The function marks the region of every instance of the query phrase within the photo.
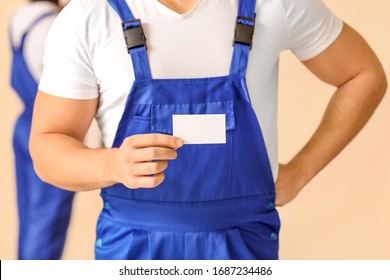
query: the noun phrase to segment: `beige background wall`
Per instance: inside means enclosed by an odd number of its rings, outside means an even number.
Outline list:
[[[280,258],[285,259],[390,259],[390,115],[390,95],[387,95],[368,125],[337,159],[333,162],[316,178],[307,187],[295,201],[280,210],[282,225],[280,240]],[[317,126],[333,89],[317,80],[289,53],[283,53],[281,61],[280,84],[280,111],[279,115],[280,161],[285,162],[299,150]],[[12,10],[25,1],[17,0],[10,1],[0,0],[0,241],[0,259],[15,259],[16,255],[17,222],[16,217],[16,199],[11,138],[14,121],[21,109],[21,104],[8,85],[10,57],[7,33],[7,20]],[[368,2],[361,0],[325,0],[328,6],[338,15],[362,34],[377,53],[388,73],[390,73],[390,21],[389,17],[390,5],[389,0],[376,0]],[[97,192],[78,194],[75,203],[72,221],[64,256],[65,259],[93,259],[93,250],[95,223],[101,204]]]

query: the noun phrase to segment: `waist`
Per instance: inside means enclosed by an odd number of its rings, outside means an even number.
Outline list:
[[[104,203],[103,215],[119,223],[138,228],[143,228],[152,230],[181,231],[211,231],[237,227],[242,225],[259,222],[268,223],[273,223],[276,212],[274,205],[274,194],[266,195],[245,197],[222,200],[195,202],[162,202],[137,200],[120,198],[101,193]]]

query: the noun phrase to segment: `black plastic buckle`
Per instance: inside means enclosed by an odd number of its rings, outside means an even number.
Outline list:
[[[250,49],[252,49],[252,40],[254,32],[255,24],[255,18],[251,18],[242,16],[237,16],[233,43],[233,47],[235,43],[239,43],[250,46]],[[245,24],[245,22],[252,22],[253,24],[254,25]]]
[[[134,19],[136,20],[132,20],[124,22],[122,24],[123,31],[128,51],[131,49],[143,46],[147,47],[146,42],[146,37],[144,33],[140,19]],[[129,27],[126,28],[126,25],[130,23],[139,23],[139,26]]]

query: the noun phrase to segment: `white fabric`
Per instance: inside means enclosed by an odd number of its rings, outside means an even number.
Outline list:
[[[44,92],[61,97],[77,99],[88,99],[99,98],[99,106],[96,118],[101,129],[106,148],[110,147],[125,105],[125,101],[134,79],[131,59],[126,51],[119,17],[105,0],[72,0],[59,16],[51,29],[47,43],[44,62],[45,66],[40,88]],[[277,85],[279,53],[286,49],[291,49],[299,59],[304,60],[311,58],[325,50],[337,37],[342,29],[342,22],[330,12],[320,0],[258,0],[256,10],[257,15],[253,46],[250,55],[247,76],[247,82],[253,105],[262,128],[274,176],[276,178],[278,166],[277,151]],[[127,0],[134,15],[142,20],[147,39],[149,59],[153,78],[190,78],[228,75],[232,54],[232,40],[238,0],[200,0],[196,6],[184,15],[177,14],[160,3],[156,0]]]
[[[58,12],[58,7],[52,3],[44,1],[40,1],[38,2],[33,2],[24,4],[13,13],[10,22],[10,30],[13,45],[19,47],[21,43],[22,36],[23,36],[27,30],[29,32],[25,40],[24,56],[28,67],[33,77],[37,81],[39,81],[43,68],[43,59],[46,37],[51,26],[57,14],[45,18],[31,28],[32,23],[40,16],[49,12]]]
[[[28,32],[25,42],[23,53],[28,68],[33,78],[37,81],[39,81],[41,77],[43,69],[43,60],[46,38],[50,28],[56,17],[59,11],[58,5],[45,1],[39,1],[37,2],[30,2],[23,5],[14,12],[10,20],[10,32],[13,46],[18,47],[20,46],[23,35]],[[98,148],[102,146],[100,132],[96,122],[93,121],[84,140],[84,144],[92,148]],[[42,15],[51,12],[55,13],[43,19],[33,26],[32,25],[35,20]],[[66,4],[66,1],[61,1],[65,4]]]

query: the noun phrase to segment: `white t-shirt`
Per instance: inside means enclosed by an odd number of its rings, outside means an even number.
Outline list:
[[[43,68],[43,59],[46,37],[51,26],[60,9],[53,3],[45,1],[40,1],[38,2],[33,2],[24,4],[14,12],[10,20],[10,30],[13,46],[18,47],[20,46],[22,37],[27,30],[29,32],[25,40],[24,56],[29,70],[36,81],[39,81]],[[32,23],[40,16],[46,13],[49,13],[53,12],[54,14],[43,19],[31,28]]]
[[[90,99],[99,98],[99,105],[96,117],[101,130],[106,147],[111,147],[134,77],[131,59],[126,49],[119,17],[106,0],[72,0],[57,18],[49,34],[44,61],[44,71],[39,88],[44,92],[61,97],[77,99]],[[289,48],[301,60],[310,59],[325,50],[338,36],[342,29],[342,21],[333,15],[321,0],[258,0],[256,8],[256,24],[252,50],[250,54],[247,75],[247,82],[253,106],[261,126],[275,179],[278,169],[277,148],[277,109],[278,65],[280,52]],[[135,17],[141,19],[147,40],[149,61],[153,78],[196,78],[228,75],[233,50],[232,43],[235,21],[237,14],[238,0],[200,0],[189,12],[181,15],[169,9],[156,0],[127,0]]]

